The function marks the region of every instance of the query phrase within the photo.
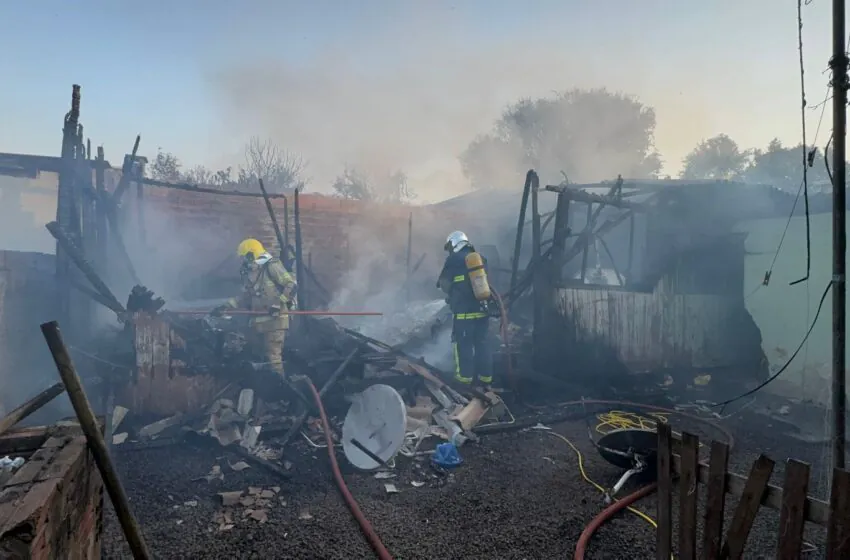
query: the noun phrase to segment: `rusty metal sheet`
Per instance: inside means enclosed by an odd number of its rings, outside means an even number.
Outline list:
[[[591,288],[562,288],[556,291],[555,307],[559,315],[574,327],[571,331],[577,343],[601,342],[613,350],[621,361],[633,371],[646,371],[683,366],[701,368],[734,365],[735,333],[734,323],[740,316],[741,300],[720,296],[671,294],[658,291],[652,293],[634,292],[624,290]]]

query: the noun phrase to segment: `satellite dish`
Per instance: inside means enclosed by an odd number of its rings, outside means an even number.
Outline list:
[[[369,387],[361,393],[355,396],[347,414],[342,428],[343,450],[346,457],[351,464],[360,470],[373,470],[383,465],[377,459],[385,463],[389,462],[397,453],[404,442],[407,413],[405,403],[397,391],[388,385],[378,384]]]

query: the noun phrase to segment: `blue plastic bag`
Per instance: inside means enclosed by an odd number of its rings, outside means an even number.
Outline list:
[[[463,461],[459,453],[457,446],[454,443],[449,442],[438,444],[432,457],[432,461],[438,466],[444,468],[453,468],[459,466]]]

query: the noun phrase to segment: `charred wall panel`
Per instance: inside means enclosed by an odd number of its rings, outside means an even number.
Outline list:
[[[614,289],[575,287],[555,290],[552,308],[548,310],[546,348],[541,348],[539,353],[550,363],[569,364],[568,369],[575,373],[596,375],[601,369],[611,373],[641,372],[667,369],[752,368],[754,373],[762,359],[760,334],[739,299],[708,295],[682,295],[661,292],[645,293]]]
[[[56,371],[40,330],[41,323],[56,319],[56,302],[55,257],[49,254],[8,251],[0,251],[0,390],[0,404],[8,408],[16,406],[56,381]],[[64,397],[56,402],[66,403],[68,398]]]
[[[134,319],[135,330],[134,345],[136,357],[136,370],[124,386],[116,390],[116,403],[126,407],[138,414],[160,416],[194,412],[209,404],[213,398],[223,387],[225,383],[213,376],[190,371],[183,362],[172,357],[171,349],[181,347],[186,343],[172,329],[169,323],[161,318],[140,315]]]

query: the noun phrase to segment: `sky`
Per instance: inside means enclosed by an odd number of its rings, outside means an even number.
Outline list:
[[[657,111],[656,145],[664,161],[664,173],[677,174],[683,157],[701,140],[725,132],[745,148],[764,146],[774,137],[794,146],[801,140],[801,102],[796,0],[635,1],[631,0],[429,0],[148,0],[141,2],[117,0],[5,2],[0,20],[0,70],[7,80],[0,92],[0,152],[59,154],[62,118],[69,108],[72,83],[82,85],[81,121],[94,146],[104,145],[106,156],[116,166],[140,133],[140,154],[154,157],[158,148],[174,153],[188,166],[200,164],[216,169],[241,163],[245,142],[252,136],[267,138],[305,159],[312,189],[323,192],[347,164],[407,173],[422,201],[442,199],[466,188],[457,157],[476,135],[487,132],[506,105],[523,97],[541,97],[564,89],[600,87],[631,94]],[[803,43],[808,104],[813,107],[825,99],[831,43],[830,2],[814,0],[803,6]],[[832,115],[828,105],[817,137],[820,108],[806,110],[809,142],[826,143]]]

